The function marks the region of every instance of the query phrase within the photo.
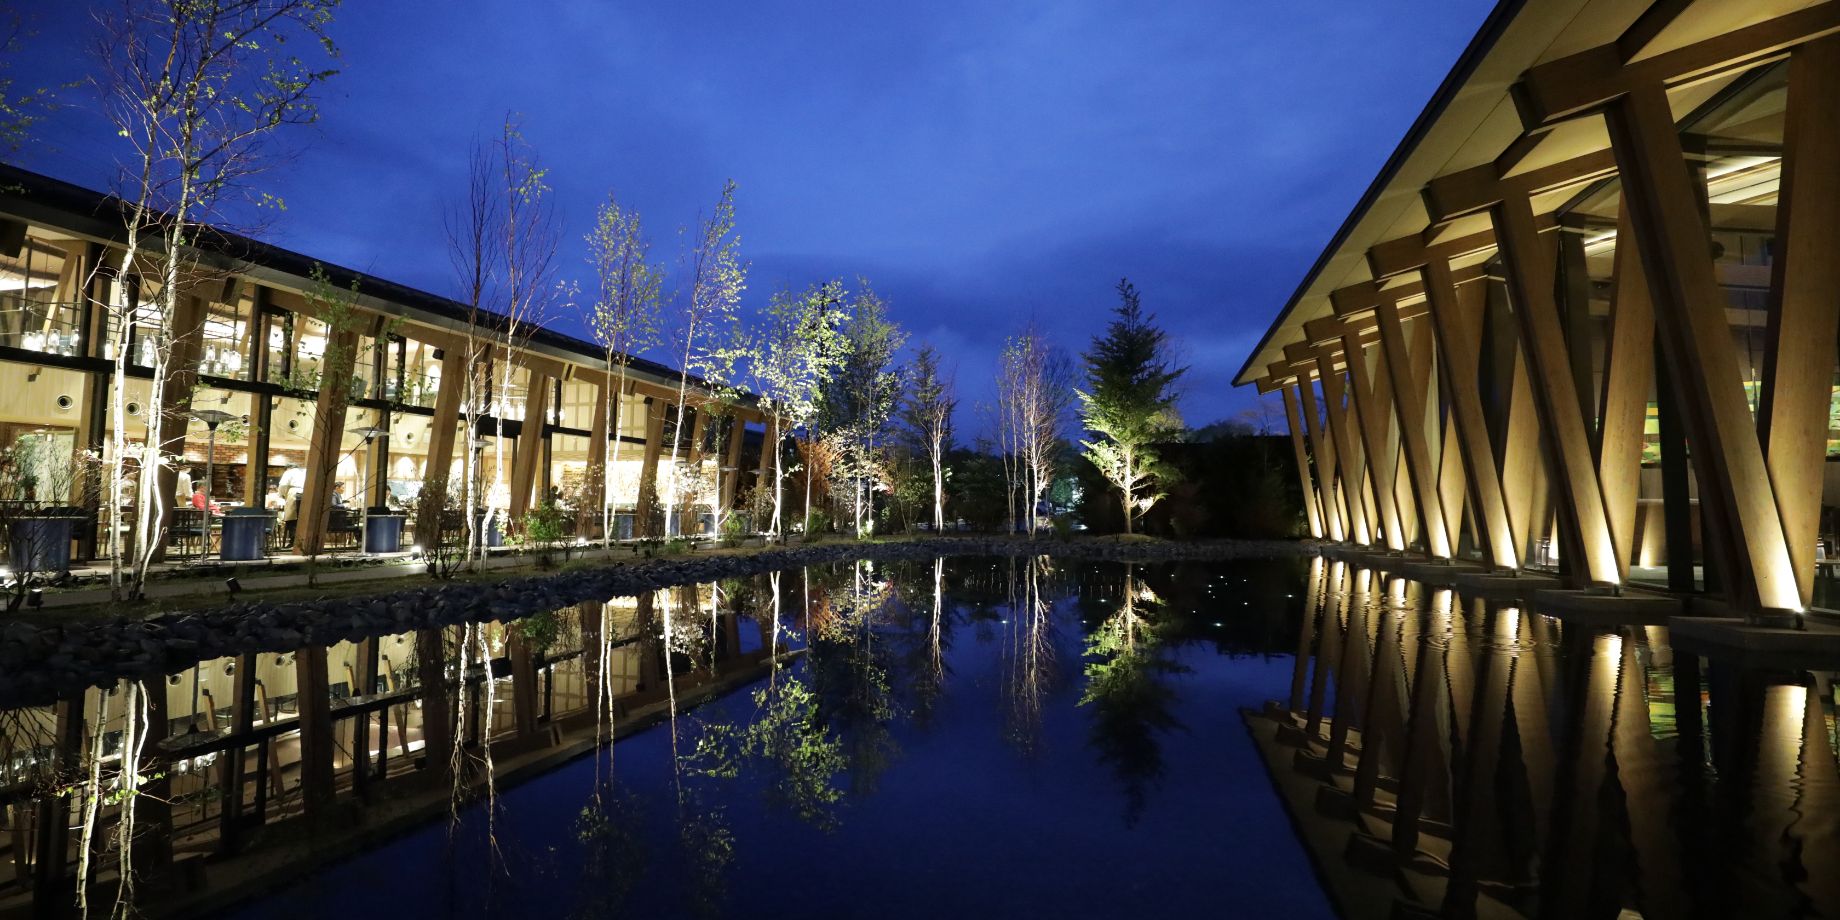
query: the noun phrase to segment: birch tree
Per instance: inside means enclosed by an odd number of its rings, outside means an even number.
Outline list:
[[[1032,538],[1039,530],[1039,515],[1035,512],[1053,480],[1063,440],[1064,421],[1073,401],[1070,361],[1048,341],[1038,326],[1031,322],[1021,333],[1009,340],[1001,356],[999,390],[1006,445],[1015,452],[1014,491],[1020,495],[1026,515],[1026,529]]]
[[[1175,385],[1187,368],[1172,365],[1166,333],[1142,310],[1139,291],[1126,279],[1117,284],[1120,302],[1104,336],[1095,337],[1085,357],[1087,388],[1078,392],[1083,423],[1093,437],[1082,442],[1085,456],[1119,493],[1125,534],[1133,534],[1136,520],[1164,495],[1155,489],[1159,478],[1166,475],[1154,446],[1173,438],[1183,428],[1175,406]]]
[[[933,523],[935,530],[943,530],[945,525],[944,494],[944,456],[952,448],[953,418],[957,403],[952,379],[943,372],[938,352],[929,344],[920,349],[909,372],[910,388],[903,406],[903,421],[918,453],[924,455],[930,463],[933,486]]]
[[[710,379],[718,377],[731,359],[716,335],[731,326],[745,285],[747,266],[739,258],[740,239],[735,230],[734,199],[736,184],[731,180],[726,182],[713,213],[697,228],[687,257],[689,292],[681,302],[674,333],[674,349],[681,369],[668,470],[664,533],[671,534],[682,487],[678,464],[686,434],[684,430],[690,378],[694,373]]]
[[[447,246],[461,301],[467,305],[467,318],[462,332],[461,391],[460,411],[464,429],[456,448],[462,457],[457,504],[449,500],[454,487],[447,482],[426,481],[420,501],[417,530],[426,552],[434,554],[436,574],[442,577],[452,574],[453,553],[447,548],[443,516],[456,506],[462,518],[463,544],[457,554],[462,567],[471,568],[483,544],[476,510],[480,504],[478,458],[470,443],[477,435],[484,402],[488,352],[492,342],[482,325],[486,304],[496,299],[499,265],[497,247],[500,201],[495,192],[495,173],[491,149],[476,141],[469,150],[467,184],[462,197],[443,215]]]
[[[523,136],[520,117],[509,113],[502,124],[496,148],[501,218],[498,224],[503,297],[496,357],[491,361],[498,378],[493,388],[495,429],[494,450],[494,481],[490,496],[502,496],[508,511],[511,501],[504,420],[512,413],[511,390],[517,369],[524,363],[529,336],[542,325],[559,287],[555,280],[555,256],[558,243],[546,172],[535,150]],[[526,437],[541,437],[543,418],[522,420]],[[493,501],[488,501],[488,533],[498,509]]]
[[[95,46],[102,67],[96,83],[103,109],[129,154],[120,165],[118,196],[124,202],[125,246],[117,277],[123,294],[102,305],[110,313],[113,371],[109,409],[114,430],[107,495],[120,495],[131,454],[139,459],[138,511],[134,525],[135,553],[126,572],[120,527],[110,527],[111,594],[139,598],[150,564],[162,544],[171,497],[160,486],[159,467],[171,465],[160,446],[170,438],[159,412],[149,411],[144,445],[130,445],[126,438],[130,330],[140,324],[153,344],[150,407],[163,407],[175,336],[174,320],[179,301],[209,274],[192,250],[208,221],[222,223],[233,203],[275,204],[276,198],[252,193],[251,180],[273,162],[270,138],[283,128],[311,123],[318,117],[313,94],[337,72],[325,65],[338,55],[327,30],[339,0],[123,0],[96,17],[101,30]],[[294,52],[303,47],[315,59],[311,64]]]
[[[614,472],[618,467],[621,445],[618,413],[632,355],[657,345],[661,290],[664,276],[661,268],[649,260],[650,245],[643,232],[640,215],[634,210],[622,208],[612,192],[597,209],[595,224],[587,236],[588,260],[595,272],[597,288],[590,315],[590,326],[596,342],[602,347],[614,385],[601,389],[612,442],[611,454],[601,473],[603,545],[610,545],[614,528]]]

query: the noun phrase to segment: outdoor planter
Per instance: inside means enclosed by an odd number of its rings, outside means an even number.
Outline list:
[[[10,563],[15,572],[21,575],[38,572],[65,573],[69,568],[71,542],[75,525],[86,518],[72,509],[49,509],[43,513],[17,519],[10,523],[7,533]]]
[[[222,518],[219,558],[225,561],[249,561],[263,558],[266,534],[273,528],[274,514],[263,509],[248,507],[230,509]]]
[[[393,553],[400,550],[402,533],[407,516],[382,507],[374,507],[366,511],[363,551],[367,553]]]

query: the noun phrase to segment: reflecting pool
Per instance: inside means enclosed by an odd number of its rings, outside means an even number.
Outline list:
[[[1810,655],[1736,656],[1647,625],[1566,619],[1325,559],[1137,565],[965,558],[894,564],[836,564],[595,601],[520,619],[413,624],[407,631],[200,661],[162,678],[118,679],[0,715],[0,916],[75,914],[80,889],[97,915],[123,900],[147,915],[320,916],[1177,916],[1724,917],[1840,917],[1840,762],[1834,686],[1840,665]]]
[[[1142,566],[1017,560],[955,559],[888,566],[854,563],[660,592],[608,627],[610,648],[593,674],[663,689],[665,710],[657,724],[534,778],[470,800],[454,821],[438,820],[239,909],[243,917],[402,916],[1140,916],[1331,916],[1331,912],[1248,734],[1240,710],[1288,693],[1308,561]],[[691,706],[724,659],[766,662],[756,679]],[[613,707],[616,721],[637,707]]]

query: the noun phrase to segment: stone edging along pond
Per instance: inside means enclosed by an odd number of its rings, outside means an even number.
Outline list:
[[[1152,562],[1288,557],[1313,552],[1309,543],[1286,541],[1117,542],[1094,540],[1026,540],[982,537],[937,537],[881,543],[829,542],[738,554],[674,556],[486,582],[444,582],[372,594],[277,602],[256,600],[197,610],[50,626],[15,622],[0,626],[0,708],[47,704],[79,687],[112,685],[118,678],[153,680],[208,659],[241,654],[291,651],[308,646],[469,622],[515,619],[584,602],[807,565],[860,560],[883,561],[930,559],[940,556],[1045,556],[1089,561]]]

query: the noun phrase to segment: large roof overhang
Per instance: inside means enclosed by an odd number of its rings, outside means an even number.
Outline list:
[[[1501,0],[1236,375],[1235,385],[1260,383],[1288,345],[1307,339],[1304,325],[1334,315],[1333,292],[1375,280],[1368,252],[1379,245],[1417,236],[1428,243],[1474,236],[1489,229],[1486,215],[1473,215],[1435,223],[1426,206],[1425,189],[1433,179],[1491,166],[1504,178],[1538,173],[1608,151],[1609,139],[1601,118],[1580,118],[1529,133],[1524,126],[1525,113],[1516,98],[1515,86],[1535,67],[1597,49],[1612,49],[1623,64],[1643,61],[1813,7],[1838,5],[1840,0],[1528,0]],[[1672,96],[1677,115],[1706,99],[1724,84],[1712,79],[1679,90]]]

